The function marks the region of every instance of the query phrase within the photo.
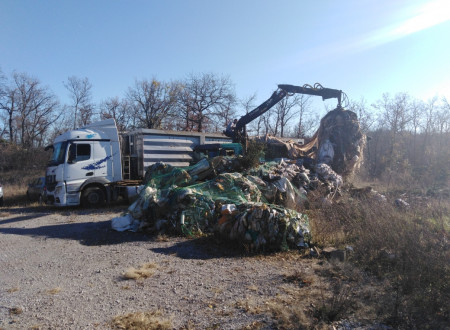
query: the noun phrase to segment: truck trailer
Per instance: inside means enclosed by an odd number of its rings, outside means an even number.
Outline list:
[[[76,206],[82,204],[86,206],[98,206],[104,203],[117,200],[120,196],[127,198],[136,193],[136,187],[141,184],[142,179],[148,166],[158,162],[163,162],[177,167],[189,166],[194,159],[194,150],[197,146],[209,144],[224,144],[232,142],[230,138],[220,133],[208,133],[160,130],[152,129],[138,129],[120,134],[115,123],[114,119],[108,119],[73,130],[68,131],[56,137],[52,145],[45,148],[53,150],[46,172],[46,179],[48,202],[58,206]]]

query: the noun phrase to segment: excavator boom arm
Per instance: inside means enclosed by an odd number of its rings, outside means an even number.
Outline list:
[[[253,110],[239,119],[235,125],[232,133],[233,141],[245,144],[247,138],[245,126],[255,119],[262,115],[288,95],[296,93],[309,95],[322,96],[323,100],[334,98],[338,98],[338,107],[341,107],[342,91],[323,87],[317,83],[313,86],[308,85],[298,86],[283,84],[278,85],[278,89],[272,94],[270,98]]]
[[[284,98],[287,94],[287,92],[281,89],[279,89],[273,93],[271,97],[256,108],[247,114],[241,117],[236,124],[235,130],[241,130],[244,126],[260,116],[266,112]]]
[[[280,88],[290,94],[294,93],[298,93],[310,95],[321,96],[323,100],[334,98],[338,98],[338,108],[341,104],[342,92],[341,90],[332,89],[328,88],[324,88],[317,84],[313,87],[308,85],[302,86],[296,86],[290,85],[282,84],[277,86]]]

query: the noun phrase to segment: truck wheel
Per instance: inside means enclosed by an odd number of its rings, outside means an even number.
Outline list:
[[[105,195],[102,189],[97,187],[93,187],[91,188],[87,188],[87,189],[83,191],[82,198],[82,202],[83,206],[88,207],[98,207],[103,205],[105,201]]]

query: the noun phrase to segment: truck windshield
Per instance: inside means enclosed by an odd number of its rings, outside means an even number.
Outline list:
[[[65,160],[66,149],[67,145],[67,140],[63,142],[57,143],[53,145],[53,153],[51,158],[49,162],[49,166],[55,166],[61,164],[63,164]]]

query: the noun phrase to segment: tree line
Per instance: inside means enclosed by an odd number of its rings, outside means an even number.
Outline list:
[[[114,118],[122,131],[138,128],[152,128],[190,131],[221,132],[229,122],[252,110],[257,106],[255,94],[243,99],[237,99],[233,83],[229,77],[217,75],[212,73],[190,74],[185,79],[167,82],[157,80],[157,78],[137,80],[128,88],[123,97],[113,96],[95,105],[93,101],[93,87],[88,78],[71,76],[63,83],[70,100],[68,104],[62,104],[54,93],[38,79],[27,74],[14,72],[8,77],[0,71],[0,139],[26,148],[43,146],[63,131],[83,126],[98,120]],[[308,96],[296,95],[286,98],[250,125],[249,132],[255,135],[268,134],[279,136],[289,136],[304,137],[312,133],[312,128],[318,126],[318,115],[313,113]]]
[[[27,74],[14,72],[8,76],[0,72],[0,142],[24,149],[41,148],[51,142],[55,136],[65,131],[103,119],[114,118],[121,132],[137,128],[149,128],[194,131],[221,132],[229,122],[252,110],[257,106],[255,94],[242,99],[237,98],[232,80],[228,77],[210,73],[190,74],[185,79],[166,82],[157,80],[156,78],[137,80],[127,90],[122,97],[113,96],[95,105],[93,101],[93,86],[87,77],[71,76],[63,83],[69,97],[69,104],[62,104],[56,95],[38,79]],[[387,93],[370,105],[363,99],[356,101],[350,100],[345,107],[358,115],[362,129],[369,137],[366,150],[364,168],[370,177],[399,177],[401,172],[404,180],[411,180],[405,173],[420,177],[430,172],[434,180],[448,178],[450,119],[450,105],[448,99],[435,97],[427,101],[419,100],[405,93],[393,95]],[[319,111],[315,110],[310,96],[295,94],[285,98],[267,112],[248,125],[249,135],[268,134],[283,137],[307,138],[314,134],[320,122]]]

